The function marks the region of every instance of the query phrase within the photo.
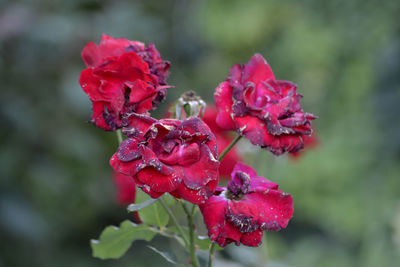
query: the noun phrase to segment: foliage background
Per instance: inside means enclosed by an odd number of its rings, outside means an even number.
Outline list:
[[[288,228],[278,233],[267,233],[267,245],[257,249],[231,246],[219,258],[247,266],[282,266],[391,266],[400,260],[400,132],[398,116],[400,109],[400,46],[399,1],[352,0],[320,1],[316,0],[258,1],[219,0],[213,1],[177,0],[118,1],[84,0],[80,1],[42,0],[8,1],[0,0],[0,128],[0,266],[167,266],[159,256],[139,242],[119,261],[101,261],[91,257],[89,238],[96,238],[106,225],[117,224],[130,216],[115,203],[115,190],[108,161],[117,145],[114,134],[101,131],[86,123],[90,115],[90,102],[77,83],[84,65],[80,58],[80,51],[87,42],[99,40],[101,33],[154,43],[165,58],[173,62],[169,83],[178,87],[169,91],[167,101],[171,102],[188,89],[196,90],[205,99],[211,102],[214,88],[225,79],[231,64],[247,62],[254,52],[261,52],[268,60],[278,79],[294,80],[303,96],[303,109],[319,116],[315,124],[320,140],[320,147],[306,152],[301,159],[294,161],[284,156],[276,158],[267,152],[251,149],[243,141],[242,150],[248,153],[248,162],[256,167],[259,173],[280,184],[283,190],[292,194],[295,201],[295,215]],[[167,240],[159,238],[151,243],[161,250],[171,247]]]

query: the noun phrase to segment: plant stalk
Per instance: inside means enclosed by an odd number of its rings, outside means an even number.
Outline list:
[[[218,158],[219,161],[221,161],[226,155],[236,144],[242,137],[243,136],[238,135],[225,149],[220,155]]]
[[[117,139],[119,144],[121,144],[123,141],[122,132],[120,129],[116,131]]]
[[[185,204],[181,202],[183,208],[187,216],[188,222],[189,231],[190,247],[189,247],[191,262],[194,267],[199,267],[200,265],[196,254],[195,241],[194,230],[193,215],[195,207],[194,204],[191,211],[189,211]]]
[[[216,244],[217,243],[211,243],[209,251],[208,267],[212,267],[213,255]]]
[[[186,246],[188,247],[189,245],[189,241],[187,240],[185,235],[176,218],[172,212],[166,204],[162,198],[159,198],[159,200],[163,207],[172,219],[172,220],[176,227],[179,233],[182,237]]]

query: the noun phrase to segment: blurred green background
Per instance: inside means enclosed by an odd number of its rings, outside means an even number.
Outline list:
[[[400,44],[399,1],[345,0],[250,1],[220,0],[215,1],[175,0],[112,1],[88,0],[77,1],[45,0],[8,1],[0,0],[0,128],[0,266],[169,266],[139,241],[120,261],[102,261],[91,257],[89,239],[98,237],[104,227],[131,217],[115,202],[115,191],[108,162],[117,145],[115,134],[102,131],[87,123],[91,113],[91,103],[79,87],[78,80],[84,65],[80,58],[80,51],[88,41],[98,42],[102,33],[156,44],[164,59],[170,60],[172,65],[169,83],[177,87],[168,91],[167,102],[172,102],[183,92],[190,89],[197,91],[208,102],[212,101],[214,88],[226,78],[231,64],[247,62],[255,52],[263,53],[279,79],[295,81],[304,97],[302,103],[304,110],[320,116],[314,123],[321,143],[318,148],[306,151],[299,160],[293,161],[286,156],[274,157],[269,152],[251,148],[245,142],[239,143],[248,160],[261,174],[280,184],[283,190],[292,194],[295,202],[295,214],[287,229],[277,233],[267,233],[267,241],[262,248],[253,249],[231,245],[217,257],[226,261],[218,266],[336,266],[393,266],[400,262],[400,124]],[[161,250],[167,250],[170,245],[164,238],[158,238],[151,243]]]

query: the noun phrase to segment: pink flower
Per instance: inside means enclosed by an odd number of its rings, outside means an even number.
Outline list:
[[[259,54],[255,54],[246,65],[235,65],[231,68],[229,78],[218,86],[215,93],[215,101],[218,109],[217,124],[224,129],[237,131],[240,135],[244,136],[250,140],[252,144],[260,146],[269,150],[277,156],[285,152],[296,152],[303,148],[303,138],[311,134],[311,120],[315,119],[315,116],[302,110],[300,104],[301,95],[296,93],[296,85],[288,81],[275,80],[275,78],[270,67],[264,58]]]
[[[226,147],[232,142],[234,138],[230,135],[228,131],[223,129],[216,124],[217,110],[215,106],[207,105],[204,115],[203,120],[210,128],[214,134],[216,138],[218,147],[218,154],[221,154]],[[231,174],[235,165],[237,161],[242,161],[242,157],[236,147],[233,147],[225,157],[221,160],[219,169],[219,173],[221,177],[228,178]]]
[[[237,163],[232,174],[232,181],[229,182],[227,188],[218,188],[213,195],[203,204],[199,206],[208,230],[208,234],[211,240],[223,247],[232,242],[238,245],[241,243],[247,246],[261,246],[262,232],[268,230],[278,231],[282,228],[286,227],[293,214],[293,203],[291,195],[279,190],[277,184],[271,182],[263,177],[257,176],[256,171],[249,166],[242,163]]]
[[[81,74],[79,82],[83,90],[89,97],[93,105],[93,111],[91,122],[101,129],[113,131],[122,127],[121,122],[124,115],[129,112],[144,113],[155,108],[165,98],[166,94],[165,78],[168,74],[169,63],[162,61],[157,50],[151,45],[145,47],[143,43],[124,39],[114,39],[103,34],[99,45],[90,42],[82,51],[82,57],[87,67]]]
[[[121,143],[116,153],[112,156],[110,163],[114,170],[133,177],[137,186],[154,198],[158,197],[167,192],[178,198],[182,198],[195,204],[203,203],[214,191],[218,183],[218,167],[216,141],[214,136],[207,125],[200,118],[192,118],[182,121],[170,119],[157,120],[147,116],[133,113],[128,116],[125,123],[130,126],[123,128],[123,133],[130,138]]]

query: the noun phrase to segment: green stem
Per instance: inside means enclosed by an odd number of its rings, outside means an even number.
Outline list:
[[[189,211],[185,204],[181,202],[183,208],[187,216],[188,222],[189,231],[190,247],[189,247],[191,262],[192,260],[192,265],[195,267],[199,267],[200,265],[196,254],[195,241],[194,230],[193,215],[195,206],[193,205],[192,209],[193,210]]]
[[[187,247],[189,246],[189,241],[187,240],[185,235],[176,218],[172,212],[166,204],[162,198],[159,198],[159,200],[163,207],[172,219],[180,235],[181,235],[184,242]]]
[[[218,159],[220,161],[225,157],[227,153],[231,150],[242,137],[243,136],[238,135],[225,149],[221,154]]]
[[[120,129],[116,131],[117,139],[119,144],[121,144],[123,140],[122,133],[122,132]]]
[[[208,267],[212,267],[212,263],[214,250],[216,245],[216,243],[211,243],[209,251]]]

